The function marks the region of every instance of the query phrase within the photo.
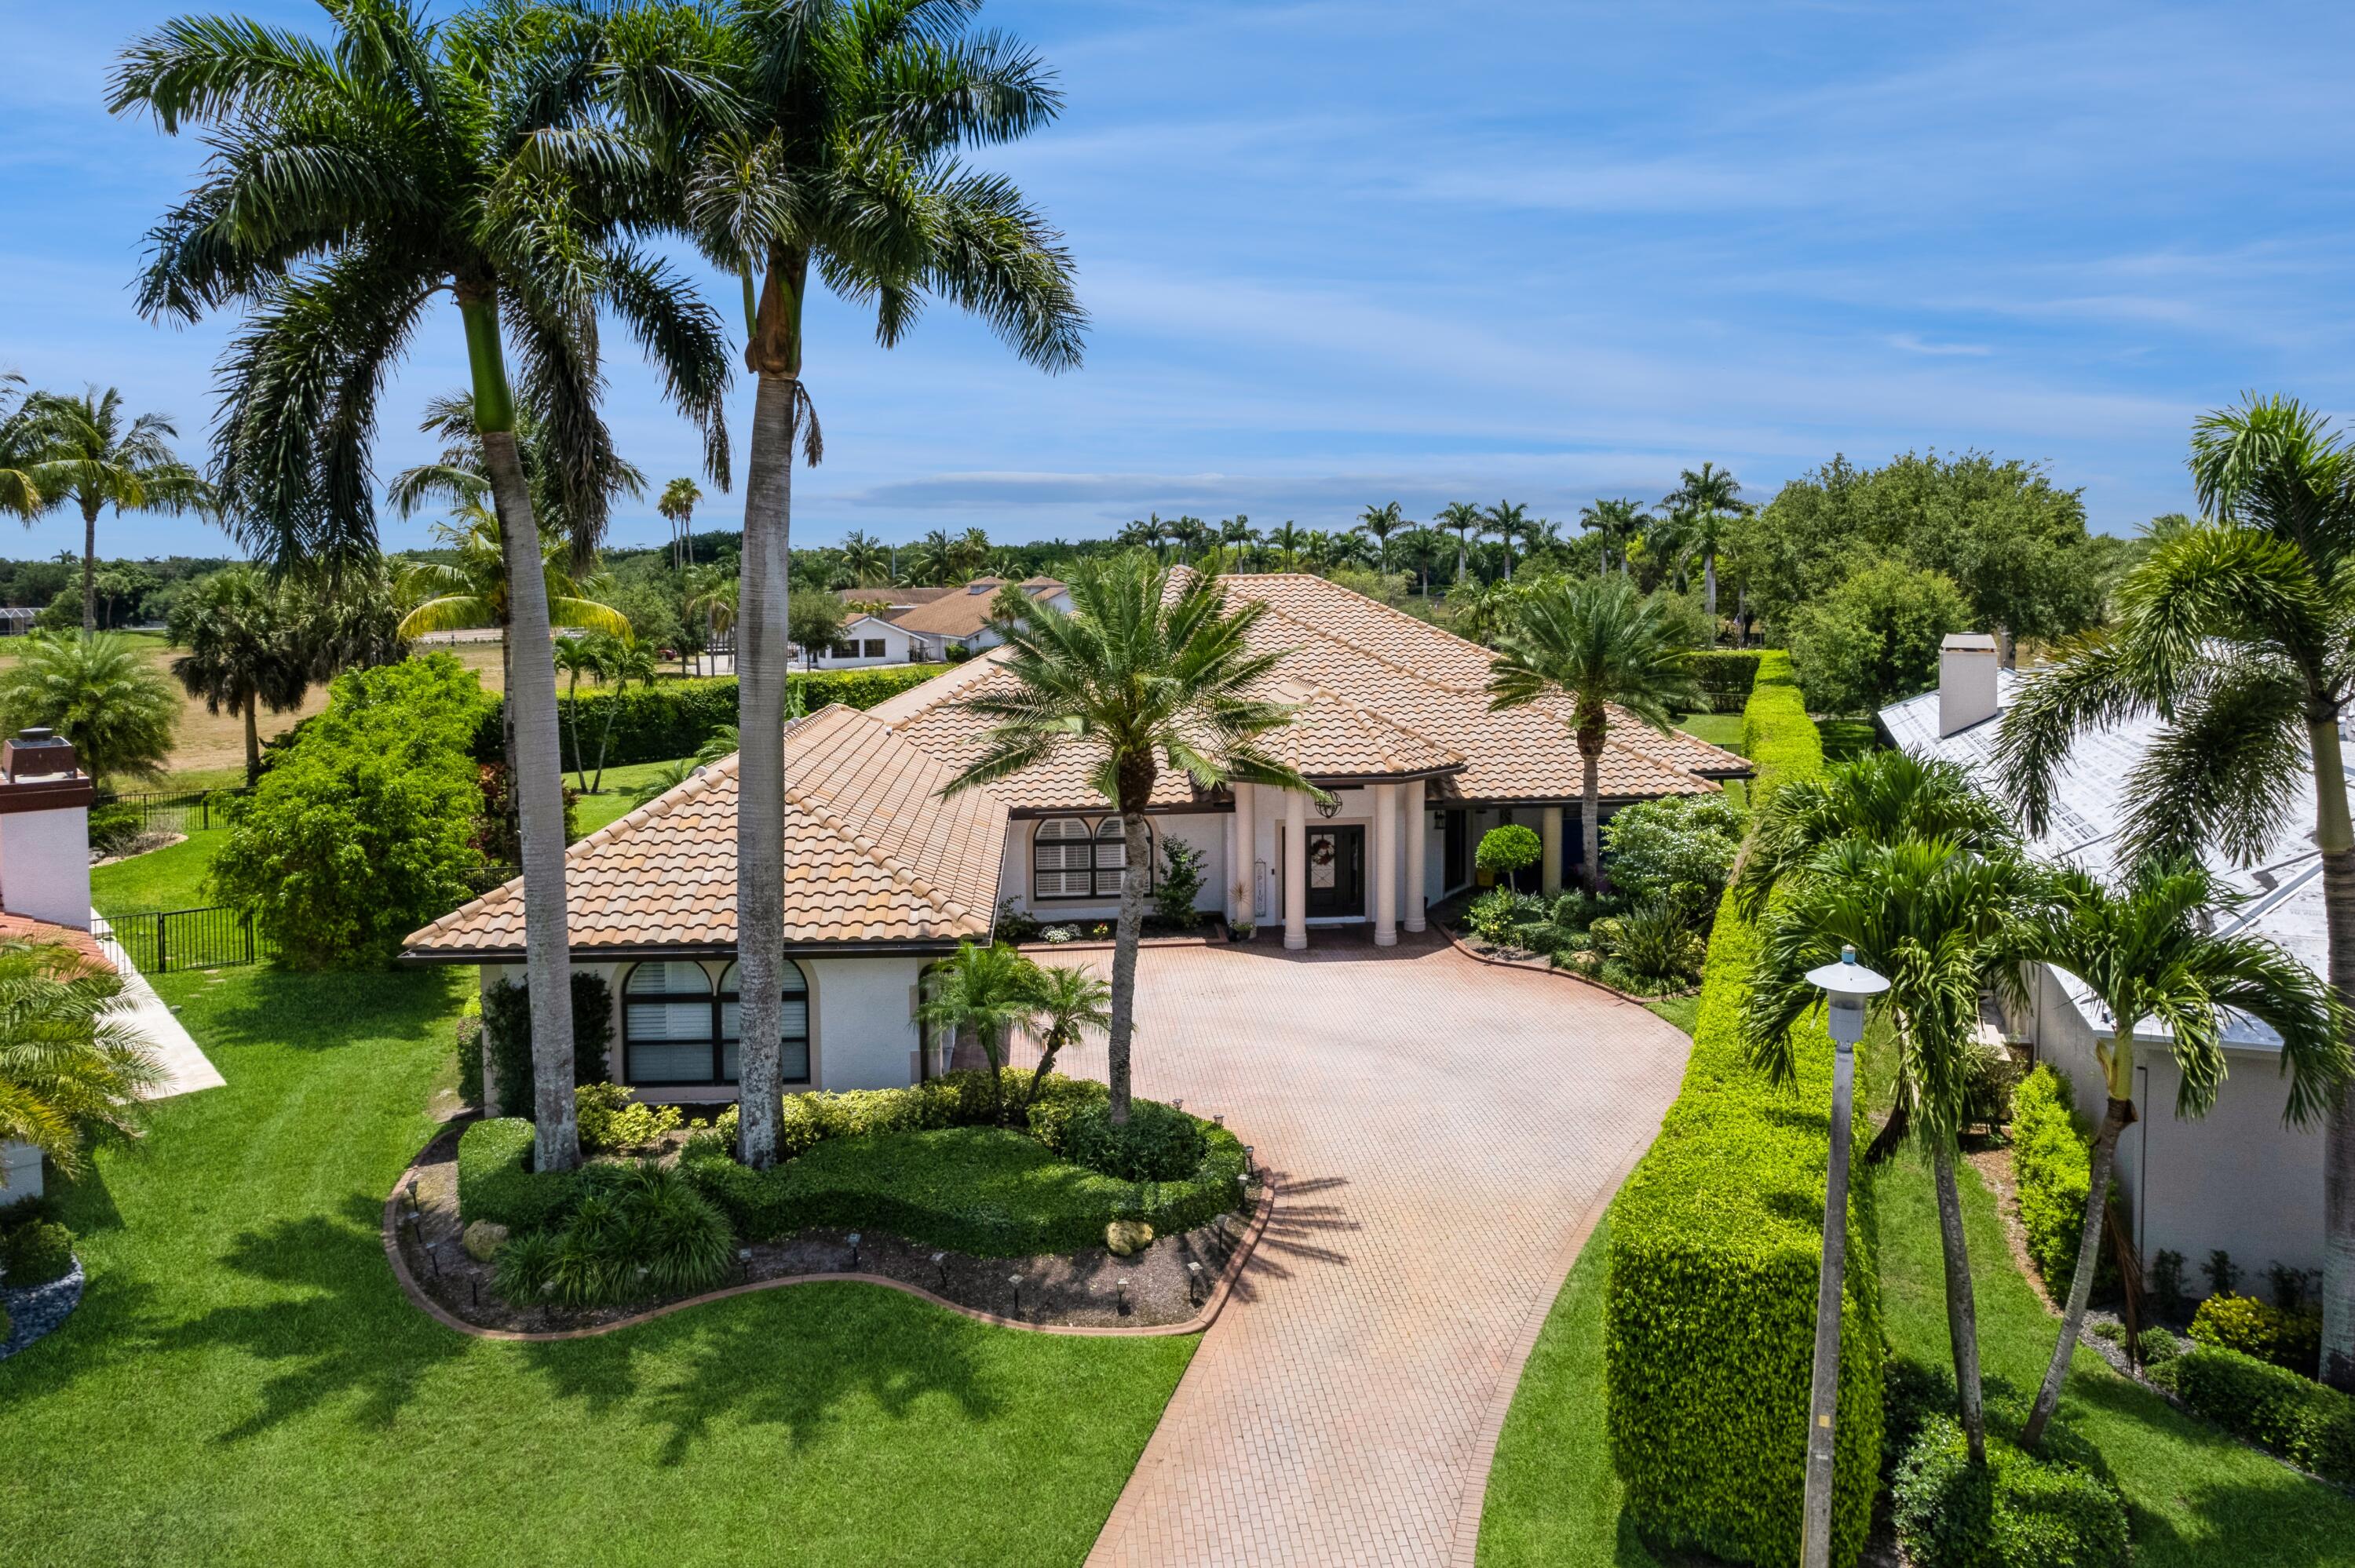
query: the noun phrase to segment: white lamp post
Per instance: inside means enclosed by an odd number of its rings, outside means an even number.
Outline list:
[[[1840,962],[1809,971],[1807,981],[1828,993],[1828,1021],[1836,1053],[1829,1153],[1805,1478],[1802,1568],[1827,1568],[1829,1563],[1834,1472],[1837,1389],[1849,1178],[1855,1046],[1863,1035],[1867,998],[1887,991],[1890,982],[1876,971],[1857,963],[1853,947],[1843,947]]]

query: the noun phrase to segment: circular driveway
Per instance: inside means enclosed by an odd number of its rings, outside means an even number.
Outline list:
[[[1479,964],[1432,933],[1381,950],[1360,938],[1319,930],[1302,954],[1258,945],[1148,948],[1142,955],[1134,1083],[1138,1093],[1225,1117],[1277,1176],[1274,1217],[1225,1312],[1205,1339],[1091,1555],[1091,1564],[1470,1564],[1495,1436],[1531,1342],[1603,1202],[1654,1135],[1681,1078],[1689,1040],[1639,1005],[1557,976]],[[1094,1041],[1068,1061],[1071,1072],[1101,1076],[1103,1047]]]

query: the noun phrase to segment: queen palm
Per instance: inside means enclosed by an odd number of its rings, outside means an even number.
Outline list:
[[[1482,511],[1476,503],[1460,502],[1449,503],[1438,510],[1432,525],[1436,528],[1454,533],[1458,537],[1457,567],[1450,586],[1461,585],[1465,579],[1468,564],[1468,538],[1483,527]]]
[[[30,524],[48,505],[43,485],[56,482],[45,467],[50,461],[47,438],[39,415],[40,404],[21,390],[23,376],[13,372],[0,375],[0,514],[15,515]]]
[[[204,702],[209,714],[229,711],[243,719],[247,785],[255,784],[261,771],[257,713],[264,705],[275,714],[299,707],[311,686],[315,662],[308,642],[305,610],[292,582],[273,584],[254,567],[235,566],[205,577],[174,605],[167,628],[170,642],[187,651],[172,660],[171,671],[189,695]]]
[[[617,320],[647,350],[669,398],[701,427],[714,479],[725,477],[721,400],[730,373],[717,320],[668,265],[632,247],[627,236],[662,206],[662,161],[634,150],[629,133],[682,98],[723,101],[688,13],[492,6],[435,23],[397,0],[349,0],[332,8],[329,42],[223,17],[171,21],[126,48],[112,80],[112,108],[150,111],[166,132],[203,124],[214,150],[199,185],[157,225],[139,296],[142,313],[191,320],[236,301],[250,311],[226,357],[217,477],[243,541],[279,566],[343,567],[376,552],[368,455],[389,374],[446,291],[467,343],[474,421],[504,544],[510,640],[536,653],[513,662],[506,698],[514,721],[540,1169],[568,1170],[579,1161],[573,1110],[563,810],[554,683],[539,520],[517,442],[519,411],[527,408],[552,441],[545,482],[565,498],[570,544],[585,556],[601,534],[612,444],[599,414],[598,316]],[[522,362],[521,400],[507,373],[510,352]]]
[[[1391,535],[1412,525],[1405,517],[1401,504],[1396,501],[1378,505],[1369,504],[1363,509],[1355,526],[1355,530],[1373,538],[1377,546],[1377,570],[1387,570],[1389,545]]]
[[[418,560],[407,565],[397,580],[396,592],[406,607],[397,632],[403,640],[478,628],[497,628],[506,634],[516,622],[509,559],[497,514],[477,502],[460,505],[451,520],[434,524],[432,533],[438,548],[455,556],[451,561]],[[626,616],[582,592],[567,569],[570,547],[551,533],[541,537],[538,579],[549,626],[624,635],[631,630]],[[507,691],[518,684],[518,638],[502,635]]]
[[[705,622],[707,643],[716,642],[720,634],[733,630],[739,609],[741,590],[738,575],[717,562],[699,564],[689,567],[685,577],[686,609],[690,620],[699,615]]]
[[[2137,855],[2190,853],[2211,842],[2240,863],[2254,863],[2281,838],[2304,771],[2311,774],[2331,983],[2343,1001],[2355,996],[2355,839],[2337,724],[2355,691],[2355,614],[2342,588],[2355,554],[2355,459],[2325,418],[2289,398],[2255,398],[2198,421],[2190,464],[2207,522],[2161,537],[2115,590],[2114,624],[2061,647],[2053,662],[2025,678],[2001,725],[1998,770],[2032,832],[2042,832],[2075,736],[2153,714],[2160,728],[2126,780],[2126,846]],[[2323,1374],[2335,1383],[2355,1383],[2355,1106],[2341,1089],[2326,1119]]]
[[[2214,934],[2213,926],[2239,901],[2197,860],[2140,861],[2115,891],[2082,871],[2067,870],[2057,876],[2053,901],[2023,922],[2014,938],[2018,957],[2059,967],[2085,984],[2111,1020],[2111,1034],[2094,1048],[2106,1087],[2106,1104],[2091,1149],[2088,1196],[2059,1340],[2022,1433],[2023,1446],[2035,1446],[2056,1408],[2090,1296],[2118,1138],[2137,1115],[2134,1101],[2137,1040],[2155,1022],[2180,1075],[2174,1113],[2179,1118],[2204,1115],[2225,1077],[2220,1009],[2259,1020],[2280,1036],[2283,1069],[2291,1078],[2285,1119],[2301,1127],[2320,1119],[2349,1077],[2348,1020],[2333,994],[2310,969],[2271,942],[2245,934]]]
[[[1195,573],[1174,574],[1139,556],[1082,563],[1069,584],[1073,608],[1068,614],[1043,601],[1008,634],[1002,676],[961,701],[960,706],[991,722],[978,754],[943,793],[983,786],[1059,758],[1082,765],[1091,787],[1122,816],[1125,856],[1114,956],[1108,1060],[1114,1122],[1127,1121],[1137,952],[1146,898],[1152,845],[1144,816],[1163,766],[1182,770],[1201,790],[1236,781],[1319,794],[1298,773],[1261,748],[1262,738],[1291,721],[1292,709],[1253,694],[1283,654],[1250,651],[1250,632],[1267,610],[1260,599],[1230,609],[1220,579]]]
[[[1481,512],[1481,531],[1497,535],[1502,544],[1504,552],[1504,580],[1511,581],[1514,560],[1513,541],[1526,532],[1529,526],[1527,504],[1501,501]]]
[[[167,1074],[133,1027],[120,977],[59,943],[0,942],[0,1142],[22,1142],[40,1150],[69,1179],[84,1172],[89,1144],[138,1136],[140,1099],[165,1083]]]
[[[1683,559],[1697,555],[1702,562],[1704,610],[1715,621],[1717,597],[1716,563],[1728,526],[1750,509],[1740,498],[1741,486],[1737,478],[1705,461],[1698,470],[1682,470],[1678,487],[1660,503],[1678,520],[1676,533]]]
[[[146,510],[177,514],[206,509],[213,493],[196,470],[180,461],[170,447],[177,433],[168,416],[151,413],[126,418],[120,391],[91,387],[79,397],[41,393],[28,399],[27,416],[38,429],[42,454],[40,496],[44,507],[78,509],[85,524],[81,572],[83,632],[96,631],[96,529],[100,514],[111,504],[116,512]]]
[[[1760,927],[1761,950],[1745,1026],[1753,1064],[1784,1082],[1796,1070],[1791,1027],[1822,1000],[1806,973],[1853,949],[1856,960],[1882,973],[1891,982],[1875,1010],[1893,1019],[1901,1063],[1896,1087],[1913,1137],[1931,1155],[1937,1194],[1950,1344],[1970,1457],[1985,1462],[1985,1423],[1977,1341],[1975,1301],[1956,1175],[1958,1135],[1971,1098],[1981,993],[1988,989],[2017,992],[2019,970],[2001,938],[2036,889],[2038,874],[2010,853],[1980,855],[1937,838],[1881,844],[1850,837],[1828,844],[1765,913]]]
[[[1675,713],[1700,705],[1690,659],[1658,605],[1641,597],[1625,579],[1550,579],[1527,591],[1497,638],[1500,652],[1487,686],[1492,712],[1556,698],[1567,699],[1572,709],[1568,720],[1582,765],[1581,819],[1583,882],[1590,892],[1599,890],[1600,763],[1611,724],[1631,719],[1663,734],[1672,730]]]

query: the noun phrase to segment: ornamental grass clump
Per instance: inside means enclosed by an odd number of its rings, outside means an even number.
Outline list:
[[[499,1254],[494,1288],[513,1306],[546,1303],[576,1309],[710,1289],[727,1276],[733,1255],[733,1239],[726,1218],[677,1171],[650,1160],[632,1165],[591,1165],[580,1171],[582,1194],[561,1229],[511,1239]]]

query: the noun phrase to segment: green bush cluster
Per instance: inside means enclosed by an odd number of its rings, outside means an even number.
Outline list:
[[[2258,1298],[2228,1291],[2211,1295],[2200,1303],[2189,1330],[2190,1338],[2202,1344],[2238,1351],[2310,1378],[2318,1376],[2321,1332],[2320,1304],[2286,1309]]]
[[[1121,1127],[1111,1123],[1109,1099],[1082,1104],[1066,1116],[1053,1148],[1064,1160],[1103,1174],[1129,1181],[1164,1182],[1188,1180],[1199,1167],[1206,1150],[1202,1122],[1172,1107],[1147,1100],[1132,1101],[1130,1119]]]
[[[2355,1398],[2286,1369],[2230,1349],[2199,1343],[2164,1364],[2151,1363],[2151,1379],[2173,1391],[2189,1407],[2239,1436],[2261,1446],[2305,1469],[2344,1486],[2355,1486]]]
[[[726,1278],[733,1256],[732,1239],[725,1217],[678,1172],[651,1161],[587,1166],[577,1175],[578,1198],[561,1228],[513,1236],[498,1254],[493,1288],[512,1305],[549,1303],[569,1308],[602,1306],[710,1289]]]
[[[691,756],[719,729],[736,725],[739,711],[738,684],[733,676],[658,682],[654,685],[580,694],[572,721],[581,734],[603,736],[612,721],[604,765],[617,767]],[[790,689],[809,714],[837,703],[864,710],[942,673],[940,665],[887,665],[848,670],[802,672],[789,677]],[[474,733],[474,755],[487,762],[502,755],[502,717],[496,700]]]
[[[637,1102],[634,1090],[609,1083],[597,1083],[575,1086],[577,1132],[581,1149],[588,1153],[617,1152],[645,1149],[683,1124],[683,1113],[677,1106],[649,1106]]]
[[[146,817],[137,806],[123,801],[101,800],[90,807],[87,819],[88,842],[91,849],[102,854],[116,854],[136,841],[144,830]]]
[[[517,1234],[546,1228],[568,1213],[579,1196],[578,1172],[540,1172],[533,1170],[535,1130],[532,1122],[517,1118],[496,1118],[474,1122],[461,1134],[457,1163],[457,1183],[461,1218],[465,1222],[485,1221],[505,1225]]]
[[[2090,1146],[2073,1126],[2073,1093],[2069,1081],[2041,1064],[2011,1092],[2011,1129],[2019,1203],[2028,1252],[2051,1296],[2059,1300],[2070,1291],[2082,1235],[2090,1180]],[[2105,1251],[2099,1255],[2094,1287],[2098,1294],[2116,1287],[2115,1259]]]
[[[1620,808],[1601,827],[1611,885],[1635,902],[1673,897],[1705,912],[1711,908],[1727,884],[1747,825],[1746,813],[1725,793],[1714,791],[1706,794],[1665,797]]]
[[[1988,1437],[1986,1466],[1972,1466],[1960,1424],[1940,1414],[1924,1420],[1896,1467],[1891,1485],[1892,1520],[1915,1568],[2122,1568],[2129,1560],[2126,1515],[2116,1490],[2096,1475],[2073,1464],[2030,1456],[1998,1437]]]
[[[1475,859],[1477,869],[1503,878],[1539,861],[1543,852],[1542,841],[1536,831],[1520,823],[1505,823],[1486,832],[1476,848]]]
[[[0,1232],[0,1281],[12,1289],[48,1283],[71,1271],[73,1234],[67,1226],[37,1211],[23,1219],[10,1221]]]
[[[527,986],[502,980],[482,992],[482,1055],[488,1063],[503,1114],[529,1117],[535,1108],[536,1077],[532,1051],[532,1025]],[[608,1080],[614,1014],[610,984],[602,973],[576,969],[570,973],[574,1086],[602,1084]]]
[[[1797,1082],[1777,1087],[1748,1065],[1742,1023],[1759,940],[1754,927],[1724,900],[1711,929],[1689,1073],[1657,1139],[1614,1204],[1604,1312],[1608,1433],[1629,1516],[1652,1537],[1742,1563],[1795,1562],[1798,1554],[1816,1295],[1828,1144],[1831,1043],[1817,1023],[1796,1042]],[[1881,1465],[1884,1364],[1879,1354],[1841,1357],[1834,1498],[1834,1561],[1852,1563],[1865,1541]],[[1822,770],[1822,749],[1781,652],[1765,652],[1745,716],[1745,748],[1759,766],[1762,790]],[[1874,1197],[1869,1171],[1859,1165],[1851,1186],[1843,1316],[1844,1343],[1876,1348],[1882,1342]],[[1859,1147],[1869,1132],[1858,1096]]]
[[[1742,712],[1752,692],[1763,652],[1756,650],[1699,650],[1691,654],[1690,667],[1696,682],[1709,701],[1709,710],[1717,713]]]

